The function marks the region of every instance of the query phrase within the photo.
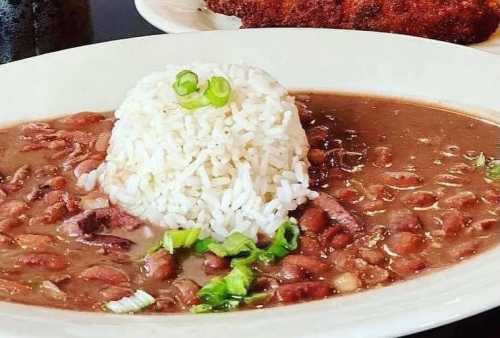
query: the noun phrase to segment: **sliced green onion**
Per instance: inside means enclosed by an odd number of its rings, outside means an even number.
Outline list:
[[[129,297],[125,297],[117,301],[111,301],[105,304],[105,307],[112,312],[120,314],[137,312],[155,303],[156,299],[146,292],[142,290],[137,290],[133,295]]]
[[[262,293],[255,293],[246,297],[243,298],[243,302],[248,305],[251,304],[258,303],[265,300],[269,297],[269,294],[265,292],[260,292]]]
[[[193,306],[190,311],[192,312],[190,313],[197,314],[208,313],[213,311],[213,306],[212,306],[208,304],[200,304]]]
[[[477,158],[474,163],[476,167],[484,167],[486,163],[486,158],[483,152],[481,152],[479,156]]]
[[[239,255],[243,253],[248,253],[255,249],[256,249],[255,243],[248,237],[238,232],[235,232],[230,235],[221,243],[212,243],[208,245],[209,250],[216,254],[217,256],[222,257],[231,256],[235,256]]]
[[[486,177],[494,181],[500,181],[500,160],[494,160],[489,164],[487,169],[486,170]]]
[[[204,93],[204,95],[214,107],[222,107],[226,105],[229,101],[231,94],[231,86],[228,80],[223,77],[215,76],[210,78],[208,82],[208,86]]]
[[[236,265],[231,271],[228,275],[223,278],[226,283],[227,291],[230,295],[235,296],[246,296],[249,288],[254,278],[254,275],[251,269],[245,265]]]
[[[187,110],[194,110],[210,105],[210,102],[207,97],[206,97],[198,92],[193,93],[186,96],[179,96],[178,101],[180,106]]]
[[[190,248],[195,242],[198,238],[201,231],[201,229],[197,228],[191,228],[193,229],[175,230],[170,230],[165,232],[163,239],[163,247],[173,255],[175,249],[184,248]]]
[[[297,224],[289,220],[285,222],[280,226],[276,232],[274,237],[272,243],[266,251],[269,254],[273,255],[277,258],[282,258],[292,251],[296,249],[298,245],[299,228],[298,228]]]
[[[209,245],[212,244],[216,244],[217,242],[213,239],[209,237],[210,238],[201,239],[197,240],[194,244],[194,248],[195,252],[199,254],[203,254],[209,251]]]
[[[202,287],[198,292],[198,296],[203,303],[212,306],[218,306],[222,304],[229,296],[225,280],[221,277],[215,277]]]
[[[185,96],[193,93],[198,90],[198,75],[193,72],[189,70],[183,70],[176,75],[176,80],[173,85],[173,88],[177,95],[181,96]]]

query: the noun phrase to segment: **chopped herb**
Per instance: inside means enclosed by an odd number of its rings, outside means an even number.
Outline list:
[[[223,278],[226,284],[228,293],[233,296],[246,296],[249,288],[254,278],[254,275],[251,269],[245,265],[240,264],[234,267],[228,275]]]
[[[155,303],[156,299],[146,292],[142,290],[138,290],[131,296],[125,297],[117,301],[111,301],[105,304],[105,308],[115,313],[121,314],[126,313],[130,313],[137,312]]]
[[[264,292],[260,292],[262,293],[255,293],[246,297],[243,298],[243,302],[248,305],[251,304],[258,303],[265,300],[269,297],[269,294]]]
[[[206,239],[201,239],[197,240],[194,244],[194,250],[199,254],[203,254],[209,251],[209,245],[217,243],[214,239],[210,238],[204,238]]]
[[[204,95],[208,100],[213,107],[221,107],[225,106],[228,102],[230,98],[231,94],[231,86],[228,80],[222,77],[215,76],[210,78],[208,82],[208,86],[204,93]]]
[[[500,181],[500,160],[494,160],[489,163],[487,168],[486,171],[486,177],[494,181]]]
[[[291,251],[295,250],[298,245],[299,228],[298,228],[297,224],[289,220],[283,223],[277,230],[272,243],[266,251],[268,254],[272,254],[276,258],[281,258],[287,255]]]
[[[230,100],[232,90],[229,81],[223,77],[218,76],[214,76],[209,79],[204,91],[199,86],[199,79],[196,73],[195,73],[190,70],[183,70],[176,75],[176,80],[172,86],[173,89],[177,95],[178,101],[180,106],[187,110],[194,110],[211,105],[214,107],[219,108],[225,106]]]
[[[216,277],[212,279],[199,290],[198,295],[203,304],[207,304],[213,307],[220,306],[229,296],[226,281],[221,277]]]
[[[476,167],[484,167],[486,163],[486,158],[483,152],[482,151],[476,159],[474,163]]]
[[[176,79],[173,85],[173,88],[177,95],[181,96],[181,97],[189,95],[197,91],[198,89],[198,75],[193,72],[189,70],[183,70],[177,74]]]
[[[201,231],[199,228],[191,228],[193,229],[175,230],[170,230],[165,232],[163,239],[163,247],[173,255],[174,250],[180,248],[189,248],[195,243],[199,236]]]
[[[222,243],[212,243],[208,245],[208,249],[218,256],[220,257],[233,256],[237,256],[243,253],[249,253],[257,248],[252,239],[238,232],[230,234]]]
[[[192,313],[197,314],[208,313],[213,311],[213,307],[211,305],[207,304],[199,304],[192,307],[191,310]]]

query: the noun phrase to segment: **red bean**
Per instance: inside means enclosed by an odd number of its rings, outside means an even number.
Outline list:
[[[316,165],[321,165],[325,161],[326,153],[326,152],[320,149],[314,148],[312,149],[310,149],[308,153],[308,158],[311,164]]]
[[[468,183],[469,181],[467,178],[454,175],[450,174],[439,174],[441,175],[437,175],[434,179],[438,184],[445,186],[456,187],[460,187]]]
[[[281,267],[278,274],[279,278],[283,281],[290,282],[295,282],[303,280],[306,276],[306,272],[298,266],[296,265],[285,265],[285,264],[281,266]]]
[[[343,249],[352,242],[353,238],[352,239],[352,235],[345,233],[341,233],[334,236],[331,241],[330,244],[331,247],[337,250]]]
[[[408,206],[416,208],[427,208],[432,206],[437,200],[437,196],[434,192],[430,191],[416,191],[406,195],[401,198],[401,201]]]
[[[424,179],[418,175],[414,173],[405,171],[399,172],[386,172],[382,174],[382,181],[387,185],[396,188],[401,188],[405,189],[410,188],[415,188],[421,185]]]
[[[369,201],[363,202],[360,206],[360,210],[364,213],[368,215],[370,215],[378,213],[385,212],[386,207],[384,201],[380,200],[375,200],[373,201]]]
[[[382,264],[385,260],[385,256],[383,252],[380,249],[376,248],[360,248],[358,251],[359,256],[369,263],[375,265]]]
[[[450,197],[446,198],[443,202],[444,206],[453,208],[462,209],[468,208],[473,206],[477,203],[477,198],[475,194],[469,191],[464,191],[456,194]]]
[[[388,147],[380,146],[381,147],[377,147],[373,150],[375,157],[374,162],[373,162],[376,167],[384,168],[389,167],[392,165],[392,161],[393,157],[392,153],[392,149]]]
[[[112,266],[106,265],[97,265],[88,268],[81,272],[80,277],[87,280],[94,280],[101,281],[106,283],[115,285],[128,282],[130,277],[121,269]]]
[[[327,264],[317,257],[301,255],[289,255],[283,259],[282,264],[284,266],[288,265],[289,266],[296,266],[309,273],[316,274],[327,271],[329,268]]]
[[[299,247],[298,251],[303,254],[305,255],[312,256],[320,256],[322,253],[322,249],[321,245],[317,239],[312,237],[302,235],[300,238],[299,243]]]
[[[173,287],[177,289],[176,299],[185,306],[189,306],[194,305],[199,303],[199,300],[197,294],[200,288],[196,283],[191,280],[187,279],[180,279],[173,282]]]
[[[337,189],[334,193],[335,198],[342,202],[348,203],[352,203],[358,200],[359,198],[359,194],[357,190],[353,188],[349,187],[345,188],[343,188]]]
[[[329,261],[334,265],[337,270],[342,271],[354,271],[356,268],[355,256],[352,252],[346,251],[334,251],[329,257]]]
[[[422,249],[424,242],[422,236],[409,232],[399,232],[390,236],[388,240],[388,244],[391,249],[398,254],[405,256],[409,254],[418,252]]]
[[[30,166],[28,165],[24,165],[17,169],[9,183],[14,185],[18,185],[22,186],[24,183],[28,178],[31,172]]]
[[[48,204],[48,205],[52,205],[58,202],[62,202],[63,200],[63,196],[65,193],[65,191],[61,190],[55,190],[49,192],[44,195],[44,202]]]
[[[103,289],[99,292],[100,296],[104,302],[120,300],[122,298],[130,296],[133,292],[133,290],[129,288],[125,287],[115,286],[110,286]]]
[[[331,290],[327,282],[321,281],[314,281],[312,282],[301,282],[282,285],[277,289],[276,296],[279,301],[286,303],[292,303],[308,299],[320,299],[328,297],[331,293]]]
[[[364,283],[370,286],[373,286],[384,282],[388,280],[390,275],[388,271],[387,270],[375,265],[367,265],[362,271],[360,275],[360,276]]]
[[[421,224],[418,218],[414,213],[409,210],[405,209],[391,211],[388,216],[388,221],[389,229],[393,232],[405,231],[416,232],[422,228]]]
[[[204,257],[203,265],[206,273],[210,275],[211,274],[215,274],[221,271],[225,270],[229,268],[229,262],[227,259],[219,257],[217,255],[210,253],[206,253],[205,252]]]
[[[155,253],[147,257],[146,257],[144,266],[148,277],[157,280],[164,280],[169,279],[175,277],[176,273],[176,263],[174,258],[171,254],[164,250],[160,250]]]
[[[480,231],[486,231],[498,226],[500,222],[500,220],[496,218],[484,218],[486,219],[481,219],[473,222],[471,225],[472,228],[477,230]]]
[[[45,209],[43,217],[44,217],[44,220],[47,224],[51,224],[63,219],[63,218],[67,212],[66,206],[64,202],[58,202],[52,205],[51,205]]]
[[[24,265],[29,266],[40,267],[45,268],[49,270],[55,270],[57,271],[65,269],[66,265],[66,261],[65,261],[64,257],[58,254],[48,253],[30,253],[21,255],[18,259],[18,263]]]
[[[464,228],[465,224],[465,218],[463,214],[459,211],[455,210],[451,210],[443,213],[442,218],[443,224],[443,228],[445,235],[450,236],[454,235],[460,232]]]
[[[395,258],[392,262],[390,266],[393,271],[398,275],[402,277],[408,277],[415,274],[419,272],[425,268],[427,264],[422,258],[418,257],[412,257],[408,258]]]
[[[48,180],[44,185],[49,187],[50,189],[54,190],[58,190],[64,188],[66,185],[66,180],[65,178],[61,176],[57,176]]]
[[[391,201],[394,199],[394,193],[388,188],[383,185],[379,184],[373,184],[375,185],[370,185],[367,189],[367,191],[370,196],[370,198],[373,198],[378,200]]]
[[[307,137],[310,145],[314,148],[320,148],[324,146],[325,142],[327,142],[330,134],[329,132],[329,128],[327,126],[321,125],[320,126],[314,127],[307,131]]]
[[[300,228],[304,231],[308,231],[314,233],[320,233],[326,226],[328,221],[326,213],[320,208],[316,207],[310,207],[305,210],[299,221]]]

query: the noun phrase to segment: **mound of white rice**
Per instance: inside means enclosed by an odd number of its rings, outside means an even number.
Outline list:
[[[78,183],[91,191],[97,180],[102,190],[107,193],[112,201],[134,215],[158,225],[170,228],[202,227],[203,233],[221,240],[235,230],[255,238],[258,231],[272,235],[286,218],[288,212],[317,194],[308,189],[307,160],[308,143],[300,122],[294,100],[280,84],[261,69],[240,65],[193,64],[180,66],[170,65],[164,71],[147,76],[130,93],[116,113],[117,121],[114,127],[106,160],[97,170],[82,176]],[[231,102],[223,108],[205,107],[189,113],[180,107],[172,87],[177,73],[187,68],[198,74],[202,84],[210,77],[215,75],[227,78],[233,88]]]

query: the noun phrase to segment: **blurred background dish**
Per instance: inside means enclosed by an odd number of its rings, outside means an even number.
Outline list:
[[[175,33],[211,30],[236,30],[242,26],[242,20],[237,17],[216,13],[208,9],[204,0],[135,0],[136,6],[140,14],[149,22],[158,28],[166,32]],[[477,13],[459,23],[467,27],[458,32],[435,33],[438,38],[462,42],[482,40],[492,32],[491,26],[499,21],[494,18],[493,9],[489,14],[489,6],[485,5],[487,1],[469,1],[472,7],[477,6]],[[247,18],[245,9],[241,10],[242,2],[210,0],[210,4],[212,8],[224,13],[238,12],[236,13],[248,20],[243,22],[249,27],[260,26],[258,27],[280,24],[280,18],[270,16],[270,19],[254,18]],[[485,41],[471,45],[476,48],[493,53],[500,54],[500,29]],[[441,22],[429,23],[431,32],[436,27],[446,26],[450,16],[445,16]],[[351,22],[341,24],[347,28],[357,26],[368,29],[363,25],[370,26],[370,22],[359,26]],[[251,5],[265,7],[268,3],[258,0],[251,0]],[[450,12],[463,13],[465,9],[449,8]],[[286,25],[293,25],[294,23],[282,18]],[[420,34],[419,29],[414,27],[413,34]],[[476,33],[470,33],[471,28],[481,32]],[[384,28],[386,23],[374,25]],[[272,16],[272,9],[266,9],[263,13],[269,10]],[[457,22],[452,25],[457,26]]]

